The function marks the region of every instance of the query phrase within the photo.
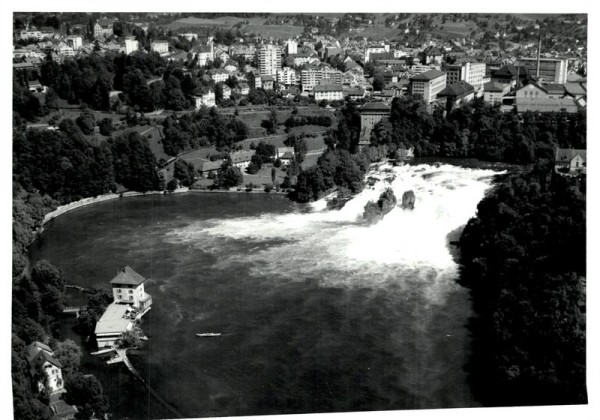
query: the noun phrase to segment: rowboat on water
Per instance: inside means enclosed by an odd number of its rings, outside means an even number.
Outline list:
[[[197,333],[196,335],[199,337],[212,337],[221,336],[221,333]]]

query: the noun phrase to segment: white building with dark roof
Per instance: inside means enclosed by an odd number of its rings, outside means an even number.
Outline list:
[[[30,372],[37,383],[38,392],[42,392],[46,390],[51,394],[64,392],[64,382],[62,376],[62,364],[55,358],[53,350],[45,344],[34,340],[27,348],[27,357],[30,367]]]
[[[152,302],[152,297],[144,291],[144,286],[145,278],[128,266],[125,266],[111,281],[114,301],[106,309],[102,316],[96,324],[95,333],[97,344],[100,349],[114,346],[116,342],[121,338],[124,332],[132,330],[136,323],[136,319],[140,317],[150,309]]]
[[[421,98],[429,105],[437,99],[437,94],[445,88],[446,84],[446,73],[438,70],[430,70],[414,76],[410,80],[410,92],[413,96]]]

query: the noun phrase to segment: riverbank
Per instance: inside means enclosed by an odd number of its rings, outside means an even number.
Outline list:
[[[273,191],[267,192],[263,190],[255,189],[248,191],[244,189],[228,190],[203,190],[191,189],[184,187],[171,192],[165,191],[160,191],[138,192],[132,191],[121,193],[111,193],[102,195],[95,197],[90,197],[58,207],[44,216],[41,226],[43,228],[45,224],[70,211],[83,207],[102,202],[115,199],[153,195],[163,195],[187,193],[232,193],[255,194],[287,195],[287,192],[281,191]]]

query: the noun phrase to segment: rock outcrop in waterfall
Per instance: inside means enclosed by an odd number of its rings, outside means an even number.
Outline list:
[[[413,190],[409,190],[405,192],[404,191],[402,198],[402,208],[405,209],[413,210],[414,208],[415,199],[415,195]]]
[[[397,200],[391,188],[387,188],[380,196],[377,202],[370,201],[365,205],[363,215],[363,219],[367,221],[368,224],[372,224],[376,223],[380,220],[396,206]]]

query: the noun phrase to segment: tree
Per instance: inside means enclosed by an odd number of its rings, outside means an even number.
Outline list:
[[[88,109],[84,109],[84,110],[78,118],[77,116],[76,122],[79,127],[84,134],[88,135],[94,132],[95,124],[95,117],[93,113]]]
[[[227,189],[243,184],[243,177],[241,173],[239,168],[233,166],[230,160],[226,160],[222,165],[217,174],[217,176],[214,181],[214,185],[218,188],[223,189]]]
[[[383,76],[380,74],[376,74],[373,79],[373,83],[372,83],[374,92],[375,91],[382,91],[385,85],[385,82]]]
[[[271,110],[271,111],[268,119],[262,121],[261,126],[266,129],[268,135],[269,134],[275,134],[277,131],[278,122],[277,118],[277,114],[275,110]]]
[[[179,180],[183,186],[189,187],[194,183],[195,179],[195,168],[193,164],[182,159],[178,159],[174,165],[174,171],[173,176]]]
[[[99,123],[99,133],[105,136],[110,136],[112,133],[114,129],[111,118],[103,118]]]
[[[65,399],[68,404],[76,405],[79,411],[78,418],[88,420],[93,417],[102,418],[106,413],[108,406],[104,396],[102,387],[99,381],[92,375],[84,375],[80,372],[67,377],[65,381],[65,391],[66,389]]]
[[[64,341],[57,341],[53,347],[55,356],[61,363],[62,367],[63,377],[73,375],[79,368],[82,355],[81,349],[72,339],[67,339]]]
[[[156,163],[154,155],[149,147],[148,140],[140,135],[138,132],[130,131],[108,140],[108,141],[114,160],[115,181],[121,184],[127,188],[136,191],[150,191],[158,186],[158,176],[156,170]]]

